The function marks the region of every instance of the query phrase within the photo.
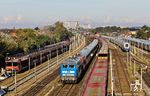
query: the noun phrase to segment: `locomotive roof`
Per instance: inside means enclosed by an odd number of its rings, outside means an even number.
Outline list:
[[[77,57],[73,57],[66,60],[65,60],[63,64],[75,64],[80,61],[80,59],[78,55]]]

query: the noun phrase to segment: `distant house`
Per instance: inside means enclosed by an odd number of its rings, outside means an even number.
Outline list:
[[[14,30],[12,29],[0,29],[0,32],[7,33],[9,33]]]
[[[14,28],[12,29],[0,29],[0,32],[2,32],[10,35],[14,37],[16,37],[16,29]]]
[[[135,35],[136,35],[137,31],[129,31],[127,32],[126,32],[125,36],[128,37]]]

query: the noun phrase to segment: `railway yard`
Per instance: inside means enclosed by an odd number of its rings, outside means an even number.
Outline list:
[[[31,61],[27,63],[32,65],[26,70],[16,71],[15,67],[10,70],[8,71],[13,71],[13,76],[10,77],[4,80],[0,81],[0,86],[7,86],[8,90],[6,96],[150,96],[150,52],[149,50],[150,46],[145,45],[144,48],[144,42],[142,48],[140,45],[136,46],[136,42],[128,41],[129,39],[123,39],[121,43],[117,41],[117,40],[111,37],[95,37],[94,39],[89,37],[77,34],[73,37],[71,42],[69,45],[66,42],[61,45],[53,46],[53,49],[51,47],[47,47],[51,49],[46,49],[42,51],[43,53],[43,57],[41,60],[41,54],[35,57],[33,56]],[[126,41],[124,48],[121,47],[124,41]],[[50,55],[48,50],[53,50],[51,55]],[[57,46],[61,47],[56,49],[55,47],[59,47]],[[13,59],[11,63],[13,65]],[[10,69],[9,65],[7,68]],[[41,64],[38,63],[41,62]]]

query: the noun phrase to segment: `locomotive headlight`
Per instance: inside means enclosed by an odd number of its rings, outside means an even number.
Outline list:
[[[74,71],[70,71],[70,73],[76,73]]]
[[[66,74],[66,76],[74,76],[74,74]]]

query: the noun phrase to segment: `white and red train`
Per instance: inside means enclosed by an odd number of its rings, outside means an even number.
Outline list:
[[[96,55],[98,56],[90,74],[86,83],[86,86],[82,94],[82,96],[106,96],[107,84],[108,67],[108,60],[109,54],[108,49],[108,45],[106,41],[103,39],[101,38],[99,39],[102,44],[101,48],[98,54]]]

